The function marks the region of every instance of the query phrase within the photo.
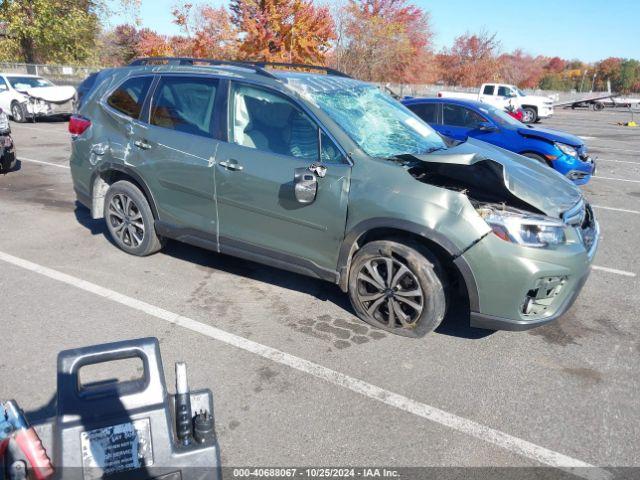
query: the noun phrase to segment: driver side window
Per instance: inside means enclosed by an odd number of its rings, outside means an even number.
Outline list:
[[[487,121],[482,116],[471,110],[461,106],[452,104],[445,104],[443,107],[444,124],[451,126],[462,127],[470,129],[478,128],[481,123]]]
[[[232,92],[229,131],[230,141],[238,145],[256,149],[280,155],[292,156],[310,161],[317,161],[319,157],[319,130],[317,125],[302,111],[293,103],[281,95],[247,85],[234,84]]]
[[[0,77],[0,92],[9,90],[8,89],[8,86],[4,78]]]

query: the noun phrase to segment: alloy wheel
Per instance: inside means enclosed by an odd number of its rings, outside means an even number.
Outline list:
[[[357,280],[357,291],[358,299],[369,315],[377,321],[389,328],[399,328],[412,329],[416,327],[424,307],[424,295],[418,279],[407,266],[395,258],[380,256],[366,262],[358,273]]]
[[[534,119],[535,119],[534,114],[531,110],[527,109],[526,108],[523,112],[523,123],[533,123]]]
[[[118,193],[111,198],[108,207],[108,220],[114,234],[122,244],[128,247],[135,248],[139,247],[143,243],[145,232],[145,225],[140,210],[133,200],[127,195],[122,193]]]
[[[22,111],[19,105],[15,104],[14,104],[11,109],[12,114],[14,121],[18,122],[19,124],[22,120]]]

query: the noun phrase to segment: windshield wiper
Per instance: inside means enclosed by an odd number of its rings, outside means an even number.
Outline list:
[[[433,153],[437,151],[445,150],[449,149],[445,146],[437,146],[439,147],[434,147],[430,148],[423,153],[424,154],[429,154]]]

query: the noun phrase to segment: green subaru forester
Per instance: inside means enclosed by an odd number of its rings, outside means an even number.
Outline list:
[[[490,329],[522,330],[548,323],[562,315],[572,304],[587,279],[598,242],[599,226],[579,189],[558,173],[537,162],[470,138],[464,143],[441,137],[409,110],[376,87],[332,70],[258,63],[241,63],[170,58],[138,60],[128,67],[106,70],[92,76],[81,87],[77,114],[69,121],[73,147],[70,162],[75,191],[80,202],[91,209],[93,218],[104,218],[114,242],[123,250],[139,257],[157,252],[169,238],[333,282],[349,295],[355,312],[362,320],[383,329],[406,336],[421,336],[439,326],[456,291],[463,291],[470,309],[470,325]]]

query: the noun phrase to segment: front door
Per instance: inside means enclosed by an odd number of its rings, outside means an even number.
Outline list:
[[[335,270],[340,246],[344,236],[351,167],[334,143],[302,109],[286,96],[270,90],[233,82],[229,96],[228,142],[221,142],[216,155],[216,184],[220,229],[220,243],[223,251],[241,250],[281,262],[297,263],[307,269]],[[295,196],[294,175],[302,171],[312,173],[306,169],[314,163],[321,163],[326,169],[326,176],[317,176],[317,193],[312,203],[300,203]]]
[[[218,79],[206,76],[189,75],[165,75],[160,78],[152,96],[149,109],[149,123],[136,140],[136,146],[148,160],[138,167],[151,183],[150,187],[154,194],[160,220],[170,227],[186,229],[186,235],[191,230],[204,232],[215,244],[217,232],[217,220],[214,185],[214,160],[219,142],[214,139],[215,107]]]
[[[472,110],[457,104],[445,103],[443,106],[443,124],[441,128],[441,133],[456,140],[465,141],[472,131],[477,130],[480,124],[486,121],[483,117]]]

